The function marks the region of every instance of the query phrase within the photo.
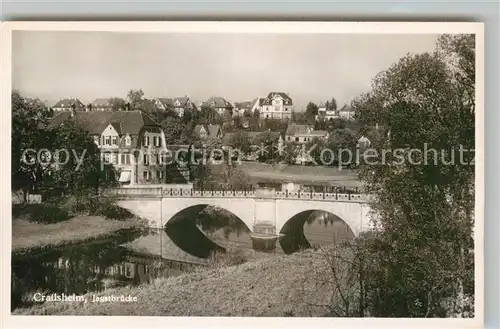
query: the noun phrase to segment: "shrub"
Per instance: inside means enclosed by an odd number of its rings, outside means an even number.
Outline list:
[[[58,206],[53,204],[49,205],[43,204],[39,204],[34,207],[29,217],[30,221],[38,223],[43,223],[47,224],[60,222],[68,219],[71,217],[68,213],[68,211]]]
[[[105,217],[110,219],[121,220],[129,219],[129,218],[133,217],[133,214],[127,210],[116,205],[106,200],[107,201],[101,201],[99,205],[98,213],[97,214]]]
[[[93,215],[98,215],[100,203],[98,198],[93,196],[89,197],[90,196],[70,196],[64,203],[64,208],[68,210],[71,214],[76,215],[80,214]]]

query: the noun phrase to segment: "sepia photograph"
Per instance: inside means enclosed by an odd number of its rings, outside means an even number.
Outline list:
[[[10,315],[209,317],[348,318],[413,318],[482,319],[483,223],[483,25],[478,23],[298,23],[174,22],[147,26],[116,22],[102,27],[97,23],[65,23],[12,30],[8,97],[11,129],[5,139],[11,142],[11,187],[10,274]]]

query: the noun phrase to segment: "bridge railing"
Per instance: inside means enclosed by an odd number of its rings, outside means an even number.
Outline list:
[[[152,188],[140,187],[136,188],[131,187],[127,188],[109,189],[102,194],[108,196],[119,196],[128,197],[141,196],[173,198],[185,197],[208,198],[215,197],[219,198],[223,197],[230,198],[246,198],[250,197],[255,198],[266,197],[264,198],[285,199],[314,200],[349,201],[354,201],[365,202],[369,201],[370,196],[366,194],[342,193],[337,193],[317,192],[296,190],[294,191],[267,191],[265,196],[255,190],[205,190],[183,189],[166,188],[156,187]]]

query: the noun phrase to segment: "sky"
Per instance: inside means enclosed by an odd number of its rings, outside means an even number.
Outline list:
[[[33,31],[13,31],[12,87],[26,97],[37,97],[51,105],[62,98],[75,97],[87,104],[96,98],[119,97],[125,98],[130,89],[143,89],[146,98],[188,96],[195,102],[204,101],[212,96],[222,96],[233,103],[267,96],[268,92],[285,92],[291,96],[298,111],[310,101],[320,104],[335,96],[340,107],[360,94],[370,90],[370,83],[377,73],[386,69],[408,53],[420,53],[434,50],[438,35],[430,34],[425,35],[405,34],[392,35],[342,34],[222,34],[83,32]]]

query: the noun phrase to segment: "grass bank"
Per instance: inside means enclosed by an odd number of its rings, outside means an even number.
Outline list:
[[[152,316],[324,316],[328,310],[327,306],[336,300],[333,287],[328,285],[331,278],[328,262],[319,251],[308,250],[294,255],[270,257],[230,267],[203,270],[175,277],[157,279],[153,283],[136,287],[125,287],[107,290],[94,296],[130,296],[138,298],[136,302],[93,302],[93,293],[86,294],[86,302],[48,302],[23,309],[16,309],[12,314],[88,315],[129,315]]]
[[[24,218],[14,218],[12,221],[12,253],[17,256],[43,251],[52,248],[70,244],[80,243],[106,238],[127,230],[132,230],[141,227],[142,223],[138,219],[118,220],[112,220],[99,216],[83,216],[77,216],[61,222],[50,224],[43,224],[31,222]]]

